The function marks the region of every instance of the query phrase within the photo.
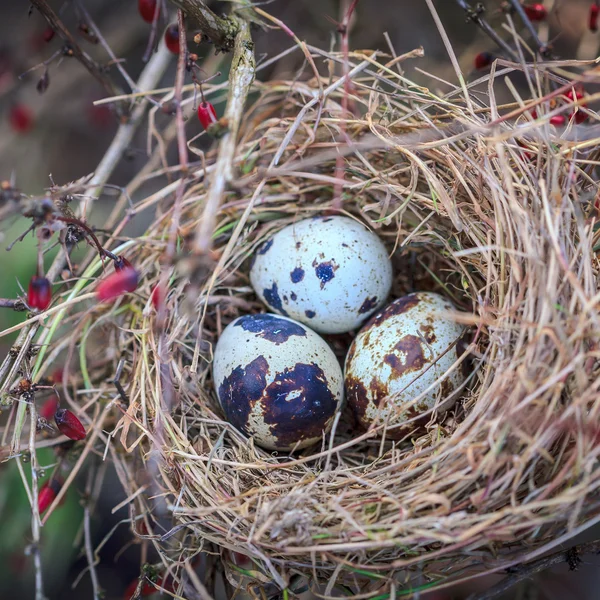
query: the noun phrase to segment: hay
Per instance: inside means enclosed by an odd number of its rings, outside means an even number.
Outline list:
[[[176,575],[201,551],[221,553],[226,570],[237,570],[257,583],[292,588],[300,576],[327,596],[339,593],[360,597],[405,596],[528,559],[600,518],[599,419],[597,247],[595,161],[591,143],[566,142],[548,122],[548,102],[540,102],[535,122],[519,101],[499,107],[494,99],[506,72],[523,68],[517,65],[469,87],[468,102],[459,87],[441,96],[406,79],[387,56],[365,52],[350,54],[352,85],[346,133],[355,146],[340,142],[343,87],[337,79],[321,79],[326,96],[320,106],[317,80],[255,82],[256,99],[246,112],[235,162],[241,175],[220,209],[211,259],[198,259],[186,252],[201,217],[215,150],[203,155],[203,166],[190,179],[183,196],[179,261],[171,272],[163,329],[149,298],[160,277],[171,221],[173,184],[136,204],[135,211],[158,207],[155,220],[140,238],[124,241],[112,251],[123,254],[144,273],[137,291],[110,305],[100,305],[77,290],[64,293],[67,330],[46,337],[40,373],[49,372],[63,350],[70,361],[69,403],[93,431],[87,445],[112,458],[127,495],[133,531],[138,538],[152,540],[166,568]],[[211,386],[211,351],[222,329],[240,314],[263,311],[248,282],[248,258],[269,235],[295,220],[330,210],[334,198],[336,155],[345,152],[342,210],[378,232],[393,255],[395,274],[393,297],[415,290],[435,290],[452,298],[475,335],[467,353],[472,372],[455,410],[432,419],[423,435],[392,442],[385,435],[398,416],[371,432],[357,432],[346,409],[321,447],[288,456],[265,452],[224,422]],[[544,96],[549,76],[545,66],[524,69],[537,101]],[[98,260],[87,269],[85,292],[94,292],[100,272]],[[246,554],[254,561],[247,568],[233,567],[226,549]],[[327,337],[341,360],[350,342],[350,335]],[[112,379],[121,359],[127,399],[119,396]],[[576,137],[579,128],[571,123],[567,137]]]

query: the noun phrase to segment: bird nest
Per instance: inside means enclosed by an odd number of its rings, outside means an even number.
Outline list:
[[[202,551],[219,558],[229,581],[294,592],[307,584],[326,593],[379,598],[433,588],[532,558],[587,526],[600,515],[598,453],[600,449],[597,286],[596,217],[593,144],[573,141],[581,127],[572,122],[560,131],[548,122],[556,108],[545,95],[550,77],[545,67],[504,65],[504,71],[442,95],[417,85],[395,72],[395,62],[370,53],[351,54],[350,86],[337,79],[255,82],[256,99],[246,110],[235,158],[236,180],[219,208],[210,253],[192,254],[192,241],[205,216],[206,183],[214,174],[217,150],[203,154],[203,166],[188,177],[182,199],[175,266],[164,263],[173,217],[172,184],[135,206],[158,206],[155,220],[140,238],[125,240],[113,251],[127,258],[142,273],[138,290],[108,304],[80,294],[96,291],[101,262],[90,265],[84,289],[64,292],[64,315],[72,327],[52,331],[41,370],[48,372],[63,349],[67,353],[69,374],[71,406],[89,429],[87,445],[113,459],[128,496],[133,533],[158,548],[165,567],[174,575]],[[386,434],[401,416],[364,431],[346,406],[320,445],[294,453],[264,451],[225,421],[214,392],[211,371],[212,351],[224,327],[238,316],[265,310],[248,282],[252,254],[272,234],[297,219],[322,214],[344,214],[362,222],[383,240],[392,258],[395,273],[391,299],[419,290],[436,291],[453,300],[457,319],[472,331],[464,357],[470,373],[456,406],[442,415],[429,410],[427,426],[407,431],[401,440]],[[522,70],[537,95],[531,100],[501,104],[495,99],[507,73]],[[353,335],[324,336],[342,362]],[[161,277],[169,291],[157,310],[151,296]],[[112,377],[118,369],[122,392],[118,395]]]

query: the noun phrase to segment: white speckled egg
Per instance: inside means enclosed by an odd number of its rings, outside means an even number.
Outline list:
[[[288,318],[269,313],[241,316],[226,327],[219,339],[214,352],[213,377],[218,398],[227,420],[240,431],[254,438],[256,443],[265,448],[276,450],[300,449],[322,441],[323,432],[328,432],[332,425],[334,416],[343,400],[343,374],[336,356],[324,340],[309,328]]]
[[[319,333],[341,333],[357,328],[371,314],[383,305],[390,291],[392,280],[391,262],[379,237],[354,220],[343,216],[313,217],[294,223],[278,232],[257,251],[250,273],[251,282],[258,296],[272,310],[306,324]]]
[[[347,400],[361,424],[366,428],[375,421],[386,418],[392,410],[402,411],[404,405],[410,402],[446,373],[464,351],[463,336],[467,328],[439,314],[456,309],[450,301],[438,294],[426,292],[418,292],[397,299],[371,318],[360,331],[350,347],[345,364],[345,387]],[[441,403],[438,407],[441,413],[450,407],[455,399],[444,402],[466,379],[461,365],[457,367],[429,391],[415,404],[406,409],[400,420],[411,419],[433,407],[439,396]],[[381,404],[382,399],[392,395],[391,401]]]

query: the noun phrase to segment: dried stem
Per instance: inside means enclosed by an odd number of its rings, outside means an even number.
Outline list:
[[[531,577],[536,574],[553,566],[567,562],[573,571],[581,561],[580,556],[584,554],[595,553],[600,553],[600,541],[594,541],[573,547],[567,550],[561,550],[527,564],[512,569],[511,574],[499,582],[483,593],[475,593],[469,596],[466,600],[491,600],[510,589],[520,582]]]
[[[31,2],[45,18],[49,25],[68,45],[72,51],[73,55],[105,89],[110,96],[114,95],[120,92],[105,72],[104,69],[93,60],[82,50],[75,39],[58,16],[45,0],[31,0]]]
[[[205,209],[197,231],[195,243],[195,251],[199,254],[206,254],[210,248],[218,210],[227,185],[233,178],[233,162],[237,145],[237,136],[242,118],[246,99],[255,74],[254,46],[250,32],[250,26],[248,22],[240,20],[239,32],[236,37],[231,69],[229,77],[229,88],[227,104],[224,117],[227,123],[228,130],[221,139],[216,165],[207,197]]]
[[[176,6],[184,12],[193,27],[198,29],[215,44],[216,50],[226,52],[230,51],[234,48],[236,36],[240,27],[239,22],[230,17],[220,17],[210,10],[203,0],[171,0]]]

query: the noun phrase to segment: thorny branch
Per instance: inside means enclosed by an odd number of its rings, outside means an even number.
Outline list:
[[[481,15],[484,9],[478,5],[477,8],[473,8],[466,0],[456,0],[459,6],[465,11],[468,21],[471,21],[478,25],[513,61],[518,62],[518,58],[516,54],[505,41],[504,41]]]
[[[45,18],[49,25],[64,41],[72,52],[73,55],[105,89],[110,96],[118,95],[119,91],[102,67],[89,57],[81,48],[73,36],[52,8],[47,4],[46,0],[31,0],[32,5],[34,5]]]
[[[205,208],[196,234],[195,245],[195,252],[200,255],[205,254],[210,250],[217,214],[226,186],[233,178],[233,163],[237,142],[237,137],[247,96],[255,74],[254,45],[251,36],[249,23],[244,20],[239,20],[239,31],[236,36],[232,62],[229,78],[229,87],[227,103],[224,116],[228,129],[221,139],[218,155],[212,180],[207,196]]]
[[[199,29],[215,46],[218,51],[226,52],[230,51],[234,48],[236,36],[240,27],[239,22],[230,17],[220,17],[210,10],[203,0],[172,0],[173,3],[184,12],[193,28]]]

